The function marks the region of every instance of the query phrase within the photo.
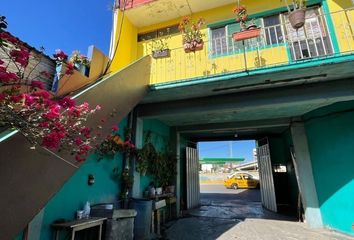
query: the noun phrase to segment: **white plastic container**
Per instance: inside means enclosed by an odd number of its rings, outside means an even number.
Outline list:
[[[91,209],[90,205],[91,204],[87,201],[84,207],[83,212],[84,210],[83,217],[85,218],[89,218]]]

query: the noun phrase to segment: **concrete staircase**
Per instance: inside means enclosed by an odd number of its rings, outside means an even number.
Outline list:
[[[0,143],[0,204],[1,208],[0,231],[0,239],[14,239],[46,204],[50,199],[73,174],[80,166],[74,161],[72,156],[58,153],[54,154],[39,146],[35,151],[30,149],[31,146],[25,138],[20,133],[16,133],[12,137],[8,138]],[[118,72],[110,75],[101,80],[83,88],[73,96],[78,102],[87,102],[92,106],[100,105],[103,108],[88,121],[88,125],[95,129],[100,124],[103,128],[103,134],[111,132],[111,126],[118,123],[132,110],[147,93],[150,76],[151,57],[147,56],[139,60]],[[114,117],[110,117],[111,112],[115,112]],[[103,118],[107,119],[104,123],[100,122]]]

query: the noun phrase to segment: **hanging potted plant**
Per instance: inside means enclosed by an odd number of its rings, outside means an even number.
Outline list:
[[[163,32],[159,32],[159,38],[157,39],[153,39],[150,46],[152,50],[152,57],[156,59],[161,58],[165,58],[170,57],[170,49],[169,49],[167,41],[170,37],[169,33],[169,29],[167,29],[167,35],[165,36],[164,37]]]
[[[305,0],[292,0],[292,6],[289,5],[287,0],[285,0],[289,14],[289,21],[292,27],[297,30],[302,27],[304,26],[305,22],[306,7]]]
[[[82,54],[77,50],[75,50],[74,52],[73,50],[71,57],[70,56],[70,61],[78,71],[80,71],[83,75],[87,76],[89,75],[90,63],[89,59],[84,55]]]
[[[203,43],[203,38],[204,34],[201,32],[201,28],[204,24],[204,20],[203,18],[199,18],[197,22],[191,22],[189,16],[184,16],[186,17],[183,17],[179,25],[179,29],[182,34],[184,51],[187,53],[198,51],[203,49],[204,41]]]
[[[248,27],[247,24],[248,16],[246,7],[244,6],[238,6],[234,9],[234,13],[236,13],[236,22],[240,23],[241,30],[242,31],[233,33],[233,37],[234,41],[242,41],[247,39],[254,38],[260,36],[261,30],[261,28],[257,27],[254,23],[254,19]]]

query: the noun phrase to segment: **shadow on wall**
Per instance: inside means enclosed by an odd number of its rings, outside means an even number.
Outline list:
[[[308,139],[315,183],[323,221],[326,226],[354,235],[354,230],[352,227],[354,220],[353,216],[354,210],[354,203],[353,199],[354,193],[354,153],[353,149],[354,143],[354,101],[335,104],[315,111],[305,116],[307,121],[305,125]]]
[[[332,0],[336,3],[343,9],[345,9],[353,7],[354,5],[353,1],[349,0]]]

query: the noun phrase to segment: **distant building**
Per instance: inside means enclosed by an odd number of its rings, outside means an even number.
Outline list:
[[[200,165],[200,170],[204,172],[213,172],[218,169],[230,169],[234,168],[240,164],[240,162],[242,162],[246,159],[242,158],[204,158],[199,161]]]

